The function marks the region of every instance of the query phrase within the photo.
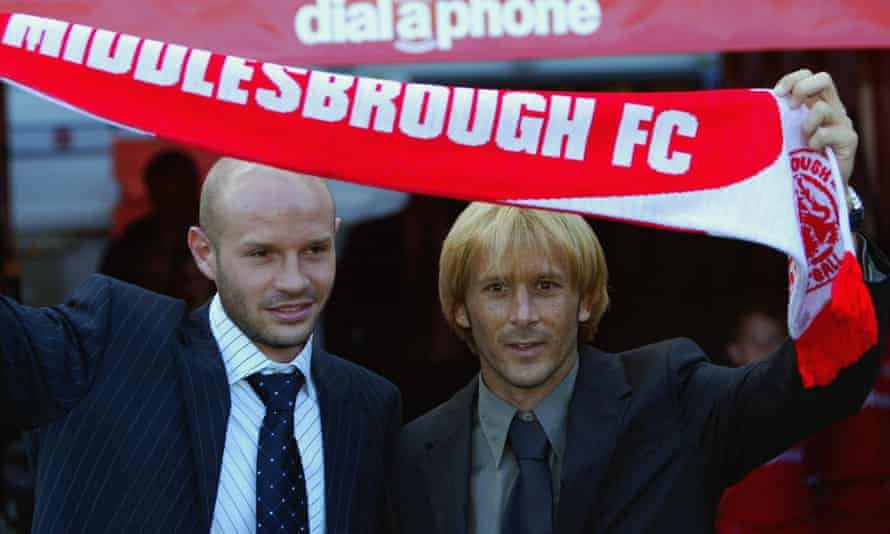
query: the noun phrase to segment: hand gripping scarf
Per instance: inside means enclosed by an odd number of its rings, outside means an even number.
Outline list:
[[[96,117],[168,139],[283,168],[407,192],[558,210],[670,229],[747,240],[778,249],[790,257],[789,330],[797,348],[800,374],[806,387],[830,383],[840,369],[852,363],[877,341],[875,313],[854,254],[842,181],[832,152],[818,153],[808,149],[800,131],[806,110],[793,110],[767,90],[730,90],[687,93],[593,94],[479,89],[406,83],[330,73],[241,58],[62,21],[20,14],[0,15],[0,77]]]

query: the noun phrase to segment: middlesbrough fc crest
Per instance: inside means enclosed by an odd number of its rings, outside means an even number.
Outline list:
[[[844,252],[842,239],[839,233],[839,210],[835,194],[837,190],[829,159],[822,153],[806,149],[801,149],[791,153],[791,165],[802,235],[807,261],[810,266],[810,273],[806,292],[811,292],[831,282],[841,264]]]

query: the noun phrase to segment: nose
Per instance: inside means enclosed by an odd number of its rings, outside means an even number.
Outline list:
[[[516,324],[522,325],[535,324],[539,319],[539,317],[536,304],[532,296],[527,288],[520,285],[514,293],[511,314],[511,320]]]
[[[298,294],[304,291],[309,284],[309,280],[302,270],[302,266],[298,254],[291,254],[284,257],[283,263],[275,281],[276,289],[287,293]]]

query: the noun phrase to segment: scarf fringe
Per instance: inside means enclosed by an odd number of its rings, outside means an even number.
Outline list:
[[[847,251],[833,283],[831,299],[819,313],[807,329],[795,342],[798,358],[798,367],[805,387],[823,386],[831,383],[837,376],[840,370],[858,361],[861,355],[877,343],[877,320],[870,294],[863,281],[861,269],[854,254]]]

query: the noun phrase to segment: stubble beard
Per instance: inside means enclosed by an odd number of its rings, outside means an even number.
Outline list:
[[[545,368],[541,369],[537,366],[542,363],[530,364],[535,368],[531,377],[522,373],[510,372],[520,368],[521,364],[510,361],[509,357],[500,359],[493,355],[489,356],[479,353],[480,363],[485,366],[505,384],[512,388],[523,391],[531,391],[543,386],[552,380],[556,376],[562,373],[567,374],[573,364],[572,347],[567,347],[565,354],[561,354],[559,358],[552,367],[548,364],[544,364]],[[577,345],[573,349],[577,355]]]
[[[294,339],[277,336],[262,325],[259,316],[259,310],[252,314],[248,307],[247,300],[241,290],[230,282],[223,269],[218,263],[216,284],[218,293],[223,307],[230,320],[240,329],[242,333],[256,345],[262,345],[276,349],[283,349],[305,345],[310,334]]]

